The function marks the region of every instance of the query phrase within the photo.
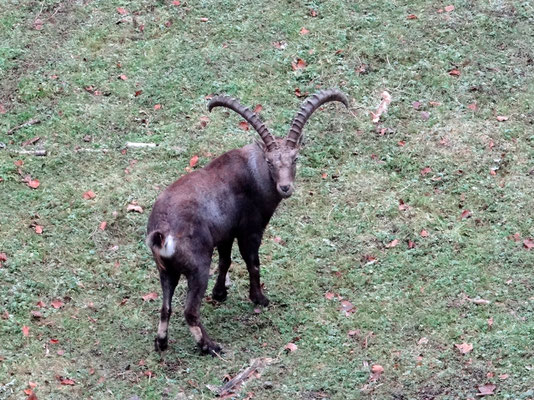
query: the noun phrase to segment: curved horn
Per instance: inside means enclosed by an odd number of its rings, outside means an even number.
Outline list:
[[[318,107],[327,102],[334,101],[338,101],[344,104],[348,108],[349,105],[347,97],[340,91],[336,89],[329,89],[320,91],[307,98],[303,103],[299,111],[292,122],[286,141],[287,145],[291,148],[295,148],[302,134],[302,129],[309,118]]]
[[[240,104],[238,100],[228,96],[217,96],[212,98],[208,104],[208,111],[210,111],[215,107],[221,106],[222,107],[226,107],[236,112],[248,121],[258,133],[265,144],[268,151],[269,151],[276,147],[276,143],[274,138],[265,125],[254,112],[253,112],[248,108]]]

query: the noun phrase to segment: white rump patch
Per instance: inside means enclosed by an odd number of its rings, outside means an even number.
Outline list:
[[[160,256],[168,258],[172,257],[175,251],[175,241],[172,235],[168,235],[165,240],[165,242],[160,251]]]

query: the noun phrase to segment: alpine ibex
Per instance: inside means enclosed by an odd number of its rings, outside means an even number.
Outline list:
[[[222,349],[208,335],[200,320],[200,305],[208,284],[211,259],[215,246],[219,254],[219,272],[211,297],[218,301],[225,301],[227,294],[225,283],[227,273],[231,263],[231,249],[235,238],[248,270],[250,281],[250,301],[266,307],[270,301],[262,292],[260,284],[260,267],[258,253],[264,230],[281,200],[290,197],[293,193],[297,159],[304,125],[315,110],[326,102],[338,101],[348,107],[348,99],[338,90],[332,89],[317,92],[305,101],[291,124],[288,136],[283,138],[273,136],[257,115],[229,96],[217,96],[211,99],[208,105],[209,112],[215,107],[226,107],[240,114],[259,134],[262,141],[229,151],[216,158],[203,168],[182,177],[168,187],[156,200],[148,222],[147,244],[151,249],[159,271],[163,295],[163,302],[155,346],[156,351],[166,350],[168,343],[168,325],[171,312],[171,302],[175,288],[182,273],[188,279],[188,288],[184,313],[189,329],[202,352],[214,355]]]

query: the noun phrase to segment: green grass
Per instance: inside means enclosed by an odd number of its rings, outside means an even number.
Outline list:
[[[0,253],[6,254],[0,273],[0,398],[20,399],[31,381],[38,399],[153,399],[214,398],[207,385],[221,385],[226,375],[234,376],[255,357],[280,357],[256,379],[250,380],[235,398],[280,399],[442,399],[475,398],[480,384],[495,383],[495,398],[528,399],[533,397],[534,322],[533,281],[534,250],[526,251],[521,241],[534,237],[534,70],[532,44],[533,5],[528,2],[502,1],[477,2],[455,1],[453,12],[437,12],[449,3],[417,2],[186,2],[174,7],[171,1],[0,1],[0,120],[0,196]],[[183,174],[191,156],[200,155],[199,167],[225,151],[252,142],[255,133],[239,130],[237,115],[215,111],[204,128],[200,118],[207,115],[205,96],[218,92],[236,96],[248,105],[263,104],[262,117],[276,133],[283,136],[301,101],[294,95],[338,86],[351,97],[351,110],[329,105],[309,120],[298,171],[298,193],[282,204],[266,230],[261,251],[263,281],[272,305],[258,314],[248,299],[247,270],[236,252],[231,273],[234,284],[224,305],[203,304],[202,318],[212,337],[225,348],[224,360],[200,356],[181,316],[185,286],[180,283],[170,330],[170,349],[161,356],[152,351],[160,303],[142,301],[144,293],[160,291],[155,266],[143,241],[147,216],[159,191]],[[377,108],[382,90],[389,90],[394,100],[378,126],[372,125],[368,112]],[[325,298],[327,292],[338,294],[356,307],[348,317],[339,310],[339,301]],[[37,190],[27,187],[13,162],[22,159],[21,173],[41,181]],[[126,141],[158,143],[157,149],[124,150]],[[43,121],[7,136],[6,131],[34,117]],[[34,157],[17,151],[46,147],[47,157]],[[378,381],[369,381],[374,363],[385,367]],[[473,351],[463,356],[454,346],[464,342],[473,343]],[[304,70],[293,71],[290,63],[300,57],[308,64]],[[125,211],[133,200],[144,208],[142,215]],[[299,345],[296,353],[279,353],[290,341]],[[75,380],[74,386],[61,385],[58,376]],[[23,141],[39,136],[37,144],[22,148]],[[81,197],[88,189],[97,193],[94,200]],[[55,310],[50,302],[60,298],[65,306]],[[34,223],[44,226],[42,235],[34,233]],[[36,18],[44,22],[41,31],[34,28]],[[462,210],[471,210],[472,217],[461,219]],[[476,298],[490,300],[491,304],[474,304]],[[400,198],[411,208],[399,211]],[[273,42],[286,42],[284,50],[274,47]],[[451,69],[460,69],[460,77],[448,75]],[[43,318],[33,319],[31,311],[40,311]],[[125,16],[117,13],[117,6],[129,10]],[[22,335],[22,326],[30,327],[28,338]],[[498,123],[496,115],[510,117]],[[396,238],[397,247],[385,247]],[[97,227],[107,220],[106,231]],[[521,242],[510,239],[517,232]]]

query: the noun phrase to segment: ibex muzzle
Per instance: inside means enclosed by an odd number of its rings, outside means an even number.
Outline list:
[[[166,350],[168,343],[168,328],[173,294],[181,274],[187,278],[188,290],[184,312],[186,321],[195,340],[203,352],[214,354],[220,351],[220,347],[210,338],[200,320],[200,305],[208,284],[211,259],[215,246],[219,254],[219,272],[212,294],[213,300],[222,301],[227,298],[226,276],[231,263],[231,251],[234,240],[238,242],[240,252],[248,269],[250,281],[249,297],[253,303],[267,307],[269,301],[261,289],[258,251],[265,228],[281,200],[293,195],[297,160],[304,124],[316,109],[326,102],[339,101],[348,107],[348,100],[340,91],[332,89],[315,93],[304,102],[292,123],[287,138],[278,138],[273,136],[255,113],[244,107],[235,99],[225,96],[214,97],[207,106],[210,111],[215,107],[226,107],[240,114],[260,135],[262,142],[229,151],[215,159],[203,168],[182,177],[167,188],[157,199],[149,218],[147,241],[158,267],[163,294],[163,303],[155,346],[157,351]]]

